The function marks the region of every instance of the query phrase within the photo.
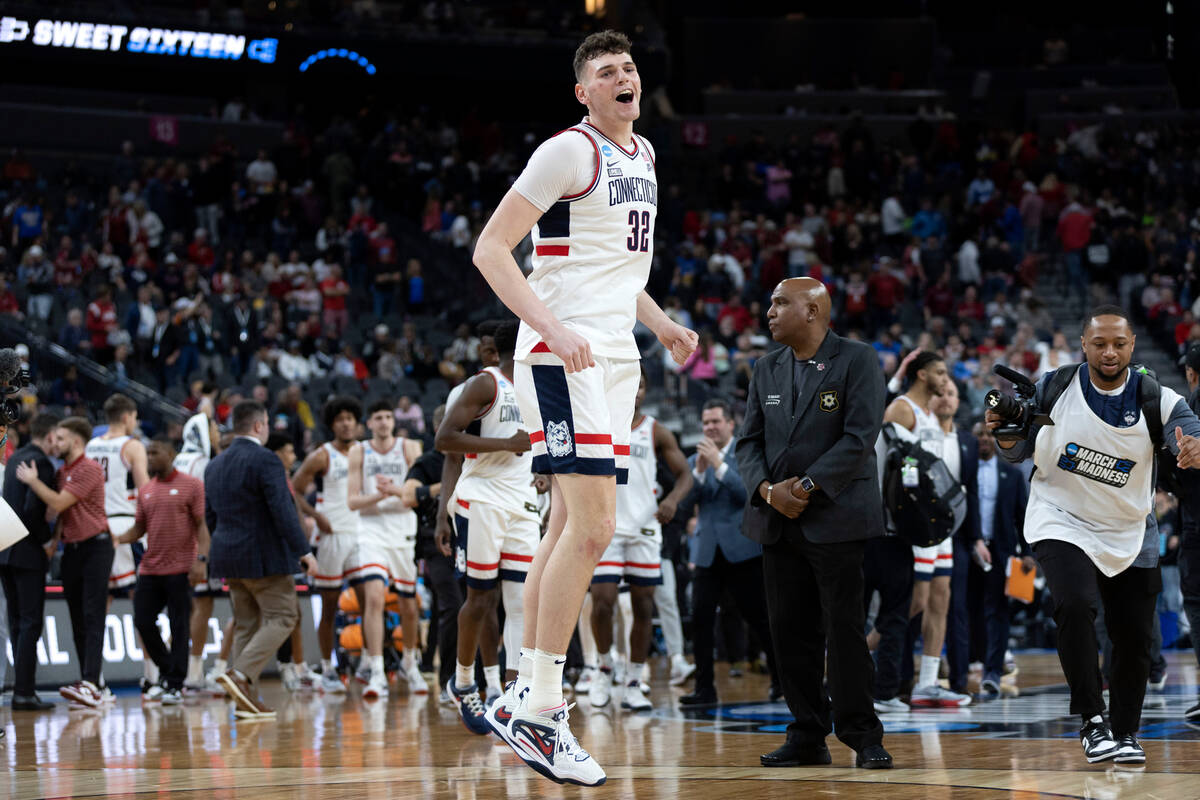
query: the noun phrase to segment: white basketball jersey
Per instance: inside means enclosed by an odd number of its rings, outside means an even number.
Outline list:
[[[657,201],[657,185],[653,152],[647,141],[635,134],[629,150],[614,142],[585,120],[543,144],[513,187],[544,212],[532,231],[534,250],[529,286],[563,324],[587,338],[595,355],[621,359],[640,358],[632,333],[636,317],[636,299],[646,285],[651,265]],[[586,161],[586,167],[575,174],[591,174],[591,184],[571,187],[576,193],[547,197],[545,175],[554,174],[544,160],[562,158],[569,151],[569,157]],[[539,334],[522,321],[516,348],[516,358],[524,359],[542,340]]]
[[[132,515],[136,513],[137,492],[129,465],[124,458],[123,448],[133,437],[127,435],[110,438],[96,437],[89,441],[85,448],[85,456],[100,464],[105,476],[105,510],[107,516]]]
[[[1032,477],[1024,531],[1030,544],[1045,539],[1063,540],[1079,547],[1107,577],[1115,575],[1134,563],[1142,547],[1148,516],[1153,510],[1153,447],[1144,415],[1132,426],[1121,428],[1110,426],[1090,409],[1077,376],[1051,409],[1052,426],[1043,426],[1038,432],[1034,456],[1035,471]],[[1163,405],[1170,410],[1180,396],[1163,386]]]
[[[348,457],[341,452],[332,443],[328,442],[322,445],[328,455],[328,467],[321,479],[315,509],[327,518],[335,534],[353,534],[357,532],[359,523],[359,514],[348,507],[348,486],[349,466]]]
[[[203,480],[205,471],[211,459],[207,454],[198,452],[183,452],[178,454],[174,460],[173,465],[176,469],[186,474],[201,480]]]
[[[465,455],[461,474],[456,489],[456,497],[468,502],[484,502],[533,517],[537,515],[536,489],[532,485],[532,459],[529,452],[521,453],[500,451]],[[513,385],[497,367],[488,367],[482,371],[491,376],[495,385],[495,394],[491,404],[467,431],[486,438],[506,439],[525,429]]]
[[[629,475],[627,484],[617,486],[615,528],[617,534],[637,535],[644,530],[662,531],[655,515],[658,507],[657,458],[654,446],[654,418],[645,415],[640,425],[632,429],[630,439]]]
[[[415,537],[417,526],[417,516],[414,510],[405,506],[399,497],[389,496],[378,503],[364,508],[360,512],[360,533],[365,536],[372,535],[392,546],[398,546]],[[376,476],[387,475],[397,487],[405,482],[409,466],[404,454],[404,438],[396,438],[391,449],[384,454],[374,449],[371,439],[360,443],[363,449],[362,490],[366,496],[376,493]]]
[[[935,414],[919,407],[916,403],[906,396],[902,395],[902,399],[908,403],[914,412],[915,424],[911,432],[926,450],[939,458],[944,458],[944,444],[946,440],[945,434]]]

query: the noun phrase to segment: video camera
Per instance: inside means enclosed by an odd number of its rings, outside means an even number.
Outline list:
[[[3,397],[0,401],[0,425],[10,426],[16,424],[21,416],[21,403],[8,395],[15,395],[24,388],[30,385],[31,381],[28,370],[23,368],[20,356],[11,348],[2,348],[0,352],[0,393]]]
[[[1034,398],[1036,385],[1022,374],[997,363],[993,368],[993,373],[1013,383],[1016,398],[994,389],[988,392],[985,398],[985,406],[1005,422],[992,432],[997,439],[1027,439],[1033,425],[1053,425],[1051,418],[1037,408]]]

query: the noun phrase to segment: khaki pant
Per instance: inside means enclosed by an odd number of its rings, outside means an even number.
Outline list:
[[[251,579],[227,579],[235,624],[233,651],[233,664],[251,683],[255,683],[266,664],[275,654],[280,645],[289,638],[299,618],[300,613],[293,579],[289,574]]]

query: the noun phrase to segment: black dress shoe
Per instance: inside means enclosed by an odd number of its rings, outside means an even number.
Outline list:
[[[692,693],[684,695],[679,698],[679,702],[682,707],[689,708],[702,708],[711,707],[719,705],[718,696],[714,689],[697,689]]]
[[[11,702],[11,708],[15,711],[46,711],[54,708],[54,704],[50,702],[44,701],[36,695],[22,696],[14,695]]]
[[[856,766],[861,768],[872,769],[889,769],[893,768],[893,761],[891,755],[885,750],[881,744],[874,744],[866,747],[856,754]]]
[[[769,753],[760,756],[760,764],[765,767],[793,767],[819,765],[828,765],[832,763],[831,754],[824,743],[800,743],[786,742],[783,746]]]

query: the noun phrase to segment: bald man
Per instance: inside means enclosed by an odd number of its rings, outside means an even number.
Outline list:
[[[773,292],[767,320],[774,340],[784,345],[755,363],[741,436],[736,447],[737,462],[750,500],[744,519],[745,535],[764,545],[764,581],[778,673],[794,721],[788,725],[785,745],[761,757],[762,766],[800,766],[832,763],[825,739],[831,731],[855,752],[858,768],[892,768],[892,758],[882,746],[883,729],[872,705],[873,664],[865,642],[862,565],[865,540],[884,533],[874,447],[884,412],[885,384],[875,351],[867,345],[843,338],[829,330],[830,298],[822,283],[807,277],[782,281]],[[827,649],[829,695],[823,688]]]

